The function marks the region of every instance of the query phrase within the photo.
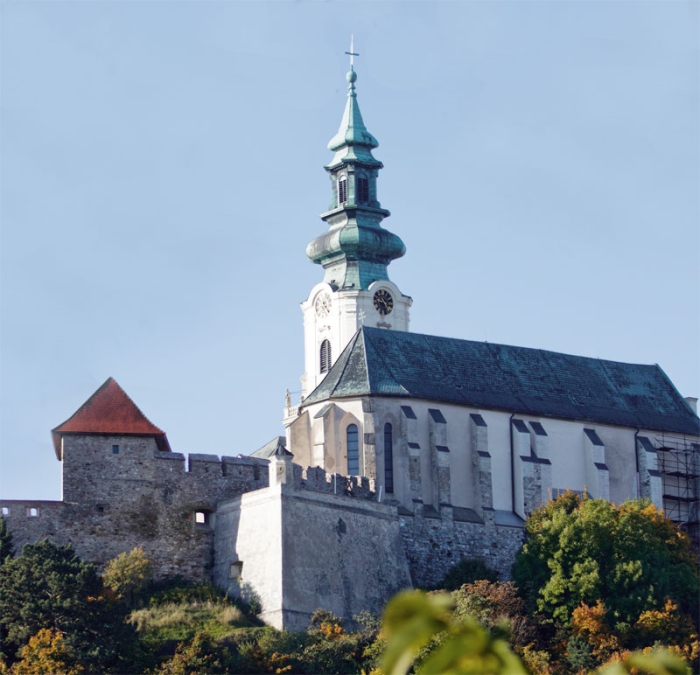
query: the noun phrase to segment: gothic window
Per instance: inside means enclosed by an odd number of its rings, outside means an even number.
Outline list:
[[[322,342],[320,349],[320,372],[323,373],[327,372],[330,368],[332,364],[331,361],[331,343],[327,339]]]
[[[338,200],[339,204],[343,204],[343,203],[347,202],[347,177],[343,175],[339,178],[338,183]]]
[[[393,434],[392,425],[387,422],[384,426],[384,455],[385,477],[385,487],[386,493],[394,493],[393,470]]]
[[[358,428],[356,424],[352,424],[347,427],[346,433],[347,443],[347,451],[348,473],[350,475],[359,475],[359,447]]]
[[[358,203],[365,204],[369,204],[369,180],[365,177],[361,177],[357,179],[358,193]]]

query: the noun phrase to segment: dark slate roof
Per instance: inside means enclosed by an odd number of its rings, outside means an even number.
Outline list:
[[[659,366],[630,364],[540,350],[373,328],[362,327],[351,340],[323,381],[304,401],[304,406],[331,399],[373,395],[421,399],[536,416],[581,420],[662,431],[695,434],[700,433],[700,421]]]
[[[292,455],[293,454],[286,449],[286,438],[283,436],[279,436],[274,438],[259,449],[249,455],[251,457],[264,459],[268,459],[274,456]]]

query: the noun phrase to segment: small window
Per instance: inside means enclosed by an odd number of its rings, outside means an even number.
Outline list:
[[[97,505],[96,508],[97,512],[100,513],[104,513],[105,509],[106,508],[102,505]]]
[[[202,511],[196,511],[195,514],[195,523],[198,525],[204,525],[208,524],[209,519],[208,517],[209,513]]]
[[[2,507],[2,515],[4,516],[8,516],[10,512],[9,507]]]
[[[343,204],[343,203],[347,202],[347,180],[346,176],[341,176],[338,181],[338,200],[339,204]]]
[[[384,453],[385,475],[385,487],[386,493],[394,493],[393,468],[393,430],[391,424],[388,423],[384,425]]]
[[[332,364],[331,345],[328,339],[322,341],[320,349],[320,372],[323,373],[327,372],[330,368]]]
[[[30,507],[27,512],[29,517],[38,517],[38,509],[34,507]]]
[[[230,569],[230,573],[229,578],[234,579],[239,579],[242,574],[243,561],[237,561],[232,563],[231,564]]]
[[[118,454],[119,452],[119,445],[112,445],[112,453],[114,454]]]
[[[369,180],[364,177],[360,177],[357,182],[358,190],[358,203],[365,204],[369,204]]]
[[[347,451],[348,473],[350,475],[359,475],[359,438],[357,425],[352,424],[347,427],[346,435],[347,441]]]

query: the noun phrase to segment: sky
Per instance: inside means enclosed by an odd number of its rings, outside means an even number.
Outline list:
[[[413,299],[411,331],[538,348],[621,361],[660,365],[684,396],[700,396],[700,3],[687,1],[311,2],[3,0],[0,4],[0,497],[7,499],[60,499],[60,467],[51,444],[50,430],[64,421],[111,375],[151,421],[166,432],[174,452],[246,455],[281,433],[285,388],[297,401],[304,364],[301,302],[323,275],[305,256],[306,244],[326,229],[319,216],[330,203],[330,182],[323,167],[333,156],[325,147],[338,128],[344,107],[350,35],[354,33],[358,99],[367,128],[379,141],[379,200],[393,214],[382,224],[404,240],[408,253],[389,267],[390,278]]]

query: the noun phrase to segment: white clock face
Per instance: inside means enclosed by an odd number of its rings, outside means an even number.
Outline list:
[[[328,315],[330,311],[331,305],[331,298],[329,294],[323,292],[316,300],[315,304],[315,308],[316,312],[319,317],[324,317]]]

